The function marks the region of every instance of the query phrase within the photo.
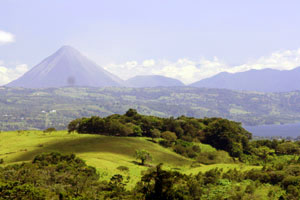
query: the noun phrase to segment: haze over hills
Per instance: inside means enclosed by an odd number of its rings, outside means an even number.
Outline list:
[[[79,52],[73,48],[69,46],[64,46],[56,52],[31,69],[21,77],[7,84],[7,86],[12,87],[37,88],[63,87],[66,86],[89,86],[93,87],[116,86],[124,86],[124,81],[107,71],[102,68],[84,56]]]
[[[287,92],[291,91],[300,90],[300,84],[299,80],[300,76],[300,67],[290,70],[278,70],[272,69],[252,70],[236,73],[231,73],[223,72],[216,75],[212,77],[201,80],[190,85],[191,86],[196,87],[219,88],[238,90],[258,91],[263,92]]]
[[[160,87],[158,86],[167,87],[180,86],[184,86],[184,84],[180,81],[176,79],[158,75],[149,75],[147,76],[136,76],[132,78],[131,78],[126,81],[128,86],[141,88],[142,87]]]

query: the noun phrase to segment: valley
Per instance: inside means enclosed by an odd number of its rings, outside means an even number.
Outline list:
[[[164,117],[174,116],[175,117],[183,115],[203,118],[204,117],[222,117],[241,122],[246,126],[269,124],[287,124],[300,122],[300,92],[274,93],[248,92],[235,91],[223,89],[214,89],[183,87],[130,88],[108,87],[104,88],[82,87],[49,88],[47,89],[33,89],[0,87],[0,130],[20,130],[24,129],[29,130],[36,129],[43,130],[49,127],[54,127],[57,129],[66,129],[67,124],[73,119],[81,117],[88,117],[93,115],[102,116],[107,116],[114,113],[121,114],[133,107],[143,114]]]

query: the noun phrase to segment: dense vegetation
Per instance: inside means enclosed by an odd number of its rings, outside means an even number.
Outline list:
[[[174,151],[183,155],[193,158],[197,157],[201,150],[198,146],[193,144],[192,142],[202,142],[211,145],[217,149],[226,151],[233,157],[241,158],[244,153],[249,153],[249,139],[251,139],[251,134],[241,127],[241,124],[236,122],[220,118],[208,118],[200,119],[182,116],[177,118],[162,118],[151,116],[139,115],[135,109],[130,109],[123,115],[116,114],[103,118],[96,116],[88,118],[81,118],[71,121],[68,126],[68,131],[70,132],[77,131],[78,133],[97,134],[117,136],[141,136],[155,138],[164,138],[160,142],[160,144],[166,147],[172,147]]]
[[[77,118],[95,115],[104,117],[115,113],[120,114],[125,112],[130,108],[136,108],[141,114],[153,115],[161,117],[168,117],[173,116],[177,117],[182,115],[200,118],[207,117],[221,117],[236,121],[240,121],[245,125],[270,124],[279,123],[292,123],[300,120],[299,108],[300,100],[300,92],[278,93],[268,93],[246,92],[234,91],[222,89],[212,89],[183,87],[165,88],[74,88],[44,89],[28,89],[0,87],[0,130],[38,129],[43,130],[49,127],[53,127],[57,129],[65,129],[70,120]]]
[[[183,116],[166,118],[142,115],[134,109],[129,109],[124,115],[116,114],[105,117],[94,116],[75,119],[68,124],[68,133],[64,133],[53,128],[48,128],[35,135],[29,131],[5,132],[0,134],[2,140],[7,140],[11,135],[15,134],[12,139],[14,143],[9,145],[6,141],[0,141],[0,174],[0,199],[122,199],[151,200],[155,199],[180,200],[194,199],[199,200],[258,200],[262,199],[295,200],[300,199],[300,142],[284,140],[253,140],[251,134],[241,127],[240,123],[221,118],[196,118]],[[72,154],[53,153],[53,149],[60,152],[77,152],[81,155],[88,156],[89,163],[94,163],[97,159],[97,165],[89,166],[83,160]],[[30,162],[24,162],[29,158],[34,159]],[[27,136],[29,141],[22,143]],[[117,165],[108,159],[116,160]],[[109,171],[114,173],[107,177]],[[57,141],[59,136],[62,141]],[[22,141],[19,145],[16,141]],[[39,152],[50,152],[41,154]]]
[[[116,114],[102,118],[97,116],[93,116],[89,118],[81,118],[74,120],[69,123],[68,130],[70,132],[76,131],[82,134],[95,134],[115,136],[140,137],[140,136],[152,138],[151,142],[157,142],[161,145],[167,148],[171,148],[175,152],[179,154],[192,159],[199,163],[206,164],[241,162],[254,165],[263,165],[267,163],[275,163],[280,160],[280,156],[289,155],[296,155],[300,154],[300,149],[299,142],[294,142],[282,140],[251,140],[252,134],[242,128],[240,123],[220,118],[208,118],[200,119],[182,116],[177,118],[161,118],[153,116],[147,116],[139,114],[134,109],[130,109],[123,115]],[[203,152],[199,146],[199,143],[209,144],[219,151],[212,152]]]
[[[109,181],[102,180],[95,168],[86,165],[84,161],[76,157],[74,154],[64,155],[57,153],[50,153],[36,156],[32,162],[12,165],[0,168],[0,199],[29,199],[33,200],[48,199],[138,199],[142,200],[167,199],[171,200],[176,199],[186,199],[224,200],[247,199],[251,200],[260,199],[283,199],[296,200],[300,198],[300,166],[299,161],[293,160],[283,165],[274,165],[258,170],[243,171],[234,169],[226,171],[216,168],[208,171],[204,173],[200,172],[195,175],[186,175],[176,171],[164,170],[162,164],[152,167],[147,170],[133,189],[129,190],[126,187],[127,179],[118,173],[112,176]]]

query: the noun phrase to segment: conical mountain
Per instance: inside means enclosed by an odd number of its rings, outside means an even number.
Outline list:
[[[21,77],[7,84],[8,87],[40,88],[60,87],[71,86],[81,86],[96,87],[119,86],[123,86],[124,82],[123,80],[105,70],[81,54],[80,52],[69,46],[64,46],[56,52],[31,69]]]

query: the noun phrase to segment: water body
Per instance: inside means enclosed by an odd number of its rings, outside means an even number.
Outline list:
[[[293,124],[275,125],[268,125],[250,126],[243,126],[243,127],[254,135],[257,136],[269,137],[276,136],[280,136],[287,137],[289,136],[294,138],[300,136],[300,123],[297,123]]]

